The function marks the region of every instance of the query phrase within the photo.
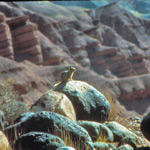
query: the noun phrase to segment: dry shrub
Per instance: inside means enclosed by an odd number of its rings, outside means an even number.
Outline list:
[[[14,80],[9,78],[8,80],[3,83],[0,83],[0,110],[4,113],[5,117],[5,121],[1,123],[4,125],[2,126],[6,126],[13,122],[17,117],[23,113],[28,111],[29,109],[29,108],[26,104],[21,101],[21,97],[20,97],[18,92],[14,90]],[[9,137],[9,134],[8,136],[6,132],[5,135],[1,136],[0,134],[0,150],[7,150],[11,150],[10,145],[13,148],[14,141],[9,141],[10,143],[6,142],[8,141],[6,137],[6,136]],[[14,132],[17,133],[17,130]],[[1,149],[1,147],[5,147],[3,148]],[[17,138],[18,137],[14,138],[17,139]]]
[[[100,92],[105,96],[108,101],[110,105],[110,112],[108,118],[107,122],[108,121],[111,121],[118,120],[118,119],[120,115],[121,111],[115,107],[115,100],[114,100],[112,95],[108,92],[104,91]]]
[[[104,133],[102,132],[100,132],[100,134],[97,139],[96,142],[102,142],[107,143],[108,141],[108,140]]]
[[[21,97],[20,97],[18,92],[14,90],[14,80],[12,79],[8,79],[5,83],[1,83],[0,86],[0,110],[4,112],[6,120],[6,121],[10,122],[9,123],[13,121],[21,114],[29,110],[29,108],[25,103],[21,102]]]
[[[56,135],[61,138],[64,142],[66,146],[72,147],[76,149],[77,150],[85,150],[86,147],[86,150],[87,150],[91,149],[89,148],[89,144],[85,142],[86,141],[82,138],[84,137],[79,137],[74,135],[68,131],[66,131],[62,126],[61,128],[61,132],[55,132],[55,136]]]
[[[120,118],[121,110],[118,109],[115,105],[115,101],[113,97],[110,92],[105,89],[105,91],[102,87],[101,88],[99,84],[96,83],[94,84],[96,89],[105,96],[108,101],[110,105],[110,111],[107,121],[111,121],[118,120],[119,116]],[[90,79],[87,83],[93,86],[94,88],[93,83],[90,82]]]

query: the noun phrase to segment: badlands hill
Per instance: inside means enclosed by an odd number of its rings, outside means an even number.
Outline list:
[[[5,82],[8,78],[12,78],[15,82],[15,88],[20,94],[23,100],[30,106],[46,91],[51,88],[52,88],[55,83],[60,80],[60,73],[69,66],[74,66],[78,69],[74,76],[74,79],[88,82],[105,93],[110,94],[113,99],[116,103],[116,107],[119,107],[122,111],[122,115],[128,114],[132,116],[137,115],[143,115],[149,111],[150,97],[150,42],[150,28],[149,30],[150,20],[143,19],[136,17],[117,4],[112,4],[97,8],[92,10],[79,7],[64,7],[56,5],[50,2],[29,2],[18,4],[10,2],[0,2],[0,70],[0,78],[1,82]]]

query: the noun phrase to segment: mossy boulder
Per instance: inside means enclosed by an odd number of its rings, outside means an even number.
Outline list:
[[[34,114],[34,112],[26,112],[22,114],[15,119],[14,123],[17,123],[23,121],[29,117],[30,116]]]
[[[0,150],[9,150],[10,149],[10,145],[7,138],[3,132],[1,130],[0,132]]]
[[[123,139],[128,139],[128,141],[132,140],[132,144],[133,142],[136,143],[138,137],[137,136],[137,135],[127,129],[127,128],[120,124],[114,121],[111,122],[108,122],[104,124],[112,131],[112,132],[114,136],[114,142],[119,142]]]
[[[150,113],[147,114],[147,115],[143,117],[140,128],[141,128],[141,130],[146,139],[150,141]]]
[[[92,121],[103,122],[107,120],[110,110],[110,105],[108,101],[104,95],[97,90],[92,86],[85,82],[81,81],[77,81],[73,80],[66,83],[63,83],[55,87],[54,88],[53,90],[60,92],[61,92],[67,95],[71,101],[74,107],[76,114],[77,120],[88,120]]]
[[[62,115],[67,118],[73,121],[76,121],[76,116],[74,108],[71,102],[68,97],[65,94],[55,91],[50,90],[45,93],[32,105],[31,110],[32,111],[36,112],[39,111],[48,111],[55,112]]]
[[[121,146],[116,149],[117,150],[134,150],[133,147],[129,146],[131,145],[126,144],[126,145]]]
[[[95,142],[101,139],[101,140],[105,140],[107,142],[113,142],[114,138],[113,134],[109,128],[103,124],[91,121],[78,121],[77,123],[85,129],[86,129],[91,137],[93,142]]]
[[[109,148],[108,144],[107,144],[103,142],[97,142],[93,143],[94,148],[97,150],[105,150],[109,149]]]
[[[18,138],[15,144],[15,150],[21,150],[19,149],[24,150],[55,150],[60,147],[65,146],[64,142],[58,137],[51,134],[46,133],[42,132],[30,132],[28,133],[27,133],[23,135]]]

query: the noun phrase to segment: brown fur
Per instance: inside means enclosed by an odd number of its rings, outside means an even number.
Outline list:
[[[69,69],[62,72],[61,75],[61,82],[56,83],[54,86],[54,87],[59,85],[63,83],[67,83],[68,81],[72,80],[73,75],[76,70],[76,68],[74,67],[69,67]]]

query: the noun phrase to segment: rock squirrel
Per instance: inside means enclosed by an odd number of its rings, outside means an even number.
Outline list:
[[[76,68],[74,67],[68,67],[70,68],[66,70],[61,73],[61,82],[56,83],[54,86],[54,87],[59,85],[63,83],[67,83],[68,81],[72,80],[73,75],[76,70]]]
[[[62,72],[61,75],[61,83],[65,83],[71,80],[72,80],[73,75],[76,70],[76,68],[74,67],[69,67],[69,69]]]

